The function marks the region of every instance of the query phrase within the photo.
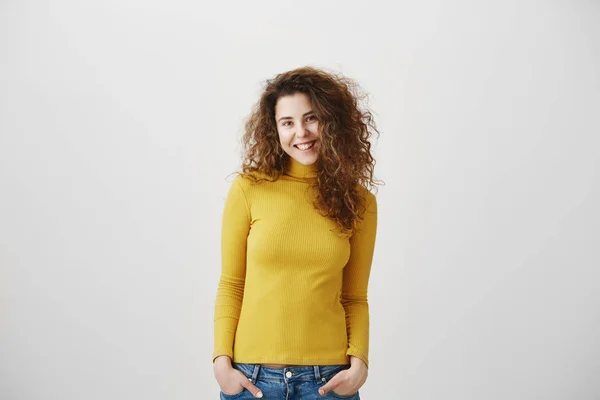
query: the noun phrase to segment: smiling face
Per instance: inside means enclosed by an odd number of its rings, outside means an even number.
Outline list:
[[[318,159],[318,147],[319,143],[318,128],[318,121],[316,116],[312,109],[312,105],[308,96],[303,93],[294,93],[296,94],[283,96],[278,99],[275,108],[275,116],[280,142],[283,149],[288,155],[302,164],[307,165],[313,164]]]

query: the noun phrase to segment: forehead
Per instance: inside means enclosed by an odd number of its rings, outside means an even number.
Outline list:
[[[275,108],[275,113],[277,117],[282,116],[301,116],[308,111],[310,111],[312,107],[311,102],[307,94],[302,93],[296,93],[292,95],[287,95],[280,97],[277,101]]]

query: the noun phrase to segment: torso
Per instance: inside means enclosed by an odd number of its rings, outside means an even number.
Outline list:
[[[280,363],[261,363],[260,359],[276,359],[300,362],[305,366],[312,365],[314,359],[322,360],[322,364],[346,364],[348,346],[346,313],[342,301],[344,276],[351,254],[350,238],[337,232],[336,224],[319,213],[309,200],[312,193],[308,185],[286,175],[274,183],[254,185],[247,179],[237,179],[232,188],[238,192],[232,201],[238,203],[229,218],[227,231],[235,235],[226,240],[222,253],[228,257],[223,263],[233,269],[240,262],[245,262],[245,274],[236,275],[242,268],[229,271],[231,282],[239,286],[221,288],[230,299],[236,298],[236,308],[240,308],[232,352],[241,359],[250,360],[257,357],[259,365],[280,370],[299,366]],[[363,273],[353,272],[347,282],[352,287],[366,287]],[[362,258],[350,265],[357,271],[362,267]],[[358,320],[362,331],[367,320],[362,316]],[[249,226],[238,236],[242,221]],[[367,307],[357,307],[361,314],[367,311]],[[282,331],[286,332],[285,341],[280,336]],[[313,321],[328,321],[316,325]],[[224,324],[221,329],[231,329]]]

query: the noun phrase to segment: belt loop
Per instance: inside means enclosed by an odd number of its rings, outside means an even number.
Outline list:
[[[252,375],[253,376],[249,379],[254,383],[255,383],[257,379],[258,374],[261,366],[259,365],[261,364],[256,364],[254,365],[254,369]]]
[[[315,378],[317,382],[317,383],[321,382],[322,378],[321,380],[320,366],[316,365],[314,365],[314,370]]]

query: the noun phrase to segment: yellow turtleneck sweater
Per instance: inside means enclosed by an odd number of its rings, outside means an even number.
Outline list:
[[[367,210],[357,232],[350,237],[341,235],[335,231],[336,223],[323,216],[313,207],[309,181],[315,178],[315,165],[306,166],[290,157],[290,167],[277,181],[252,184],[249,179],[237,176],[230,187],[225,203],[222,221],[221,248],[222,264],[214,311],[214,346],[213,359],[220,355],[228,355],[236,363],[270,363],[300,365],[318,365],[349,364],[349,356],[356,356],[368,364],[369,328],[369,312],[367,292],[377,228],[377,198],[368,190],[359,186],[367,199]]]

